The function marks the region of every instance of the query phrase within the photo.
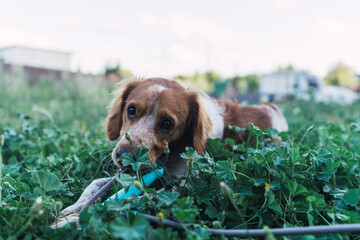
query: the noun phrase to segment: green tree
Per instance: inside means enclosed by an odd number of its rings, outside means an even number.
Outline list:
[[[130,71],[124,70],[121,68],[119,63],[115,64],[117,65],[109,65],[111,64],[106,65],[105,70],[105,75],[114,74],[118,75],[121,79],[123,79],[131,77],[133,75]]]
[[[277,72],[295,72],[296,70],[293,65],[290,64],[285,67],[282,66],[278,67]]]
[[[247,83],[245,78],[241,76],[237,75],[228,79],[227,80],[231,82],[235,87],[237,92],[240,93],[245,93],[247,90]]]
[[[329,72],[325,78],[324,81],[326,84],[331,85],[349,87],[353,87],[357,85],[357,79],[354,73],[350,67],[341,62],[340,62],[334,66]]]
[[[215,82],[218,82],[222,80],[221,76],[216,73],[213,71],[208,71],[204,73],[200,73],[196,72],[192,75],[185,76],[183,75],[179,75],[174,77],[174,79],[181,81],[188,82],[190,82],[197,87],[202,90],[206,92],[211,92],[214,90],[214,86]]]
[[[244,77],[244,78],[247,84],[247,93],[252,93],[257,92],[259,88],[260,78],[257,74],[249,74]]]
[[[248,94],[252,93],[257,92],[259,87],[260,77],[256,74],[250,74],[243,76],[239,76],[237,75],[227,80],[230,81],[235,86],[236,90],[240,93],[244,93]]]
[[[213,71],[208,71],[203,75],[205,75],[205,79],[208,81],[210,85],[214,85],[214,83],[221,80],[221,78],[218,74]]]

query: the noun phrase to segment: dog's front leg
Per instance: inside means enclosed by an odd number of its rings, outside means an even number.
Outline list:
[[[80,211],[85,205],[104,185],[110,181],[111,181],[111,178],[100,178],[102,179],[97,179],[92,182],[89,186],[87,186],[81,195],[77,202],[61,211],[59,216],[62,217],[66,216],[72,213],[79,213]],[[101,201],[101,199],[99,199],[97,202]]]
[[[102,187],[110,181],[111,181],[111,178],[100,178],[102,179],[97,179],[92,182],[89,186],[87,186],[81,195],[77,202],[61,211],[59,215],[59,217],[50,227],[56,229],[54,228],[59,228],[65,225],[66,223],[71,222],[78,222],[79,218],[79,214],[80,212],[87,203]],[[103,196],[106,193],[104,192]]]

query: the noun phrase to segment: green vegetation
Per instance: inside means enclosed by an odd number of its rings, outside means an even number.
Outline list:
[[[133,75],[130,71],[126,70],[124,70],[121,68],[119,63],[118,63],[114,65],[108,64],[105,68],[105,75],[113,74],[117,75],[120,79],[126,79],[132,77]]]
[[[285,142],[278,146],[263,143],[271,140],[272,130],[262,132],[255,126],[249,125],[250,136],[260,141],[254,146],[247,143],[236,145],[231,139],[222,143],[218,140],[209,140],[206,155],[200,156],[189,147],[181,156],[188,160],[189,169],[183,178],[157,193],[153,188],[146,189],[146,196],[132,201],[114,200],[103,206],[98,204],[81,212],[79,230],[75,223],[56,230],[49,228],[63,208],[75,202],[88,184],[96,178],[115,175],[116,169],[109,156],[114,144],[106,139],[103,128],[103,120],[106,116],[106,106],[109,102],[111,87],[99,85],[94,87],[68,81],[54,83],[44,78],[39,84],[29,87],[18,79],[0,79],[0,127],[4,143],[1,150],[2,164],[0,174],[1,192],[0,223],[0,238],[43,239],[110,239],[114,238],[135,239],[139,238],[156,239],[206,239],[211,238],[205,228],[222,228],[231,229],[296,226],[326,225],[348,223],[359,223],[360,179],[360,103],[347,106],[317,104],[313,102],[291,101],[280,104],[289,122],[289,133],[279,133]],[[194,225],[194,230],[179,232],[169,228],[153,227],[141,216],[130,215],[128,219],[122,217],[117,213],[131,210]],[[326,239],[358,239],[358,234],[334,234],[322,237]],[[222,148],[226,142],[235,150],[230,152]],[[127,158],[127,164],[132,165],[132,158]],[[185,185],[179,186],[180,180],[185,180]],[[295,236],[282,239],[302,239]],[[234,127],[234,132],[245,130]],[[172,193],[172,186],[178,191]],[[310,235],[308,239],[316,239]]]
[[[329,85],[342,86],[355,89],[358,87],[359,83],[357,78],[352,69],[348,66],[343,63],[340,62],[333,67],[332,68],[327,75],[324,80],[325,83]]]
[[[217,83],[221,85],[228,86],[228,84],[232,84],[235,88],[238,93],[243,94],[249,94],[257,92],[259,87],[260,80],[260,76],[256,74],[250,74],[243,76],[238,76],[238,75],[228,78],[224,78],[219,75],[213,71],[208,71],[203,74],[197,73],[189,76],[177,75],[174,79],[190,83],[202,90],[209,93],[214,93],[218,94],[216,87]],[[223,91],[226,89],[222,89]]]

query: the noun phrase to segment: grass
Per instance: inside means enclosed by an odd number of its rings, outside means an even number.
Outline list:
[[[106,115],[106,107],[110,100],[111,87],[99,85],[93,88],[67,81],[53,83],[50,79],[44,79],[37,85],[29,87],[22,80],[0,78],[0,125],[3,141],[0,158],[1,207],[0,212],[0,238],[43,239],[76,239],[80,238],[99,239],[119,238],[130,239],[144,238],[151,239],[174,239],[178,238],[201,239],[211,238],[205,228],[222,228],[231,229],[296,226],[326,225],[359,222],[360,178],[360,103],[346,106],[299,101],[291,101],[280,104],[289,123],[289,133],[280,133],[284,141],[280,146],[264,145],[264,140],[271,138],[271,129],[263,133],[251,124],[248,129],[252,137],[260,140],[257,146],[246,144],[235,145],[231,140],[225,141],[236,149],[231,152],[223,149],[220,140],[209,140],[206,155],[200,156],[189,147],[181,156],[189,161],[189,169],[183,179],[186,183],[183,187],[176,182],[158,193],[152,188],[145,189],[148,197],[132,200],[113,200],[104,206],[99,205],[85,210],[80,216],[80,231],[74,223],[53,231],[49,226],[57,217],[61,209],[75,202],[86,186],[94,179],[113,175],[116,170],[110,159],[110,153],[114,145],[107,140],[104,133],[103,121]],[[122,218],[118,212],[132,210],[193,225],[194,229],[180,232],[167,228],[153,227],[141,216]],[[357,239],[359,235],[343,234],[316,236],[325,239]],[[295,236],[282,239],[302,239]],[[306,239],[316,239],[313,235]],[[132,160],[127,159],[130,166]]]

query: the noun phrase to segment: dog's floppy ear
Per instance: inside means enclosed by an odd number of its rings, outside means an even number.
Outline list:
[[[128,97],[130,93],[136,86],[137,85],[133,82],[134,83],[127,84],[125,88],[120,88],[114,92],[116,96],[113,100],[109,107],[108,115],[106,121],[106,126],[105,128],[108,139],[112,141],[116,140],[120,135],[120,131],[122,126],[122,114]]]
[[[189,131],[191,136],[193,148],[200,154],[202,155],[205,150],[206,146],[206,141],[208,137],[209,133],[211,129],[211,122],[208,116],[205,112],[199,98],[198,93],[192,91],[188,96],[189,117],[188,119],[186,131]]]

